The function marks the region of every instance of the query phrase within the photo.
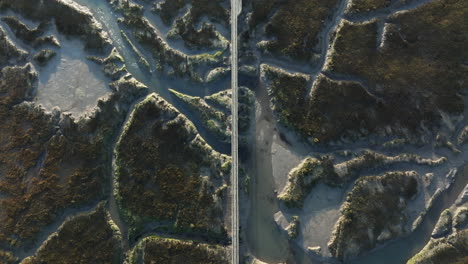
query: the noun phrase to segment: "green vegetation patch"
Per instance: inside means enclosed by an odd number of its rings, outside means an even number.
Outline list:
[[[266,26],[266,33],[268,37],[274,37],[275,40],[269,41],[266,47],[267,50],[277,55],[288,57],[298,60],[305,61],[310,61],[313,54],[313,50],[318,42],[318,35],[324,26],[324,22],[332,16],[333,11],[337,6],[338,0],[297,0],[295,1],[275,1],[262,5],[263,1],[258,4],[253,1],[254,14],[253,19],[258,20],[266,17],[271,12],[270,9],[277,5],[276,11]],[[254,24],[259,22],[253,21]]]
[[[314,186],[320,181],[331,182],[331,179],[337,178],[337,176],[333,169],[333,165],[332,161],[329,157],[325,156],[319,159],[310,157],[307,158],[289,173],[288,178],[288,182],[283,192],[278,195],[278,199],[283,202],[289,207],[293,207],[302,208],[304,200]]]
[[[273,109],[279,116],[282,123],[289,126],[297,126],[305,123],[305,112],[308,105],[307,98],[308,98],[307,94],[309,82],[309,77],[301,74],[291,74],[285,71],[263,64],[261,68],[262,73],[267,81],[268,87],[268,92],[271,98]]]
[[[277,198],[282,201],[289,207],[302,207],[304,200],[316,184],[320,182],[332,187],[341,186],[362,175],[363,172],[378,168],[380,168],[394,164],[409,163],[430,166],[437,166],[447,162],[447,158],[443,157],[432,159],[425,158],[417,155],[404,153],[394,156],[387,156],[373,151],[365,150],[362,154],[349,160],[334,164],[334,157],[330,155],[325,155],[317,158],[309,157],[305,158],[297,167],[292,169],[288,176],[288,181],[285,188]]]
[[[238,115],[239,119],[238,121],[239,133],[244,133],[248,131],[250,127],[251,122],[253,113],[255,106],[255,96],[253,91],[246,87],[240,87],[239,89],[238,100],[239,101],[238,108]]]
[[[431,239],[425,247],[418,253],[410,259],[408,260],[407,264],[414,264],[437,263],[444,263],[463,264],[468,262],[468,228],[460,231],[456,232],[450,236],[439,239]]]
[[[43,22],[39,24],[37,28],[33,29],[28,28],[26,25],[13,16],[5,16],[7,17],[2,17],[1,20],[7,24],[15,35],[18,38],[27,43],[31,43],[34,41],[43,34],[46,29],[48,25],[48,24]]]
[[[208,66],[212,67],[220,66],[223,62],[222,51],[211,54],[203,54],[190,56],[170,47],[159,34],[159,33],[148,21],[143,15],[142,10],[143,7],[127,0],[122,1],[110,0],[110,3],[115,11],[119,12],[124,16],[118,20],[129,28],[132,32],[133,37],[141,44],[143,48],[150,52],[154,57],[156,64],[155,68],[159,71],[167,70],[168,74],[182,78],[187,77],[196,82],[204,82],[204,72]]]
[[[355,13],[368,12],[376,10],[387,7],[391,4],[392,0],[351,0],[348,8],[348,12],[351,13]]]
[[[186,4],[187,0],[166,0],[159,3],[155,3],[155,5],[153,9],[152,10],[160,15],[160,16],[162,20],[166,25],[170,25],[170,24],[179,13],[181,10]]]
[[[230,125],[231,121],[228,115],[231,111],[221,111],[207,104],[204,98],[190,96],[185,94],[183,94],[171,89],[170,91],[176,96],[188,105],[193,111],[197,113],[200,117],[205,127],[218,138],[223,141],[230,141]]]
[[[202,23],[200,28],[197,28],[197,24],[199,24],[203,17],[207,17],[211,22],[219,22],[225,26],[229,26],[229,11],[222,4],[227,2],[224,0],[194,0],[186,2],[191,4],[189,11],[184,15],[176,19],[168,35],[169,38],[180,38],[184,41],[185,45],[191,48],[212,48],[218,46],[220,41],[224,41],[224,47],[227,47],[227,41],[220,35],[218,33],[215,26],[211,23],[205,22]],[[163,17],[166,15],[162,11],[158,12],[158,9],[155,10]]]
[[[287,228],[288,237],[291,239],[294,239],[298,237],[300,228],[300,221],[299,216],[293,216],[291,222]]]
[[[5,18],[5,22],[9,25],[18,36],[28,42],[37,37],[47,28],[47,22],[53,18],[59,32],[66,35],[83,36],[87,48],[102,50],[110,47],[110,41],[103,33],[102,29],[90,12],[84,10],[77,7],[75,3],[69,1],[57,0],[44,0],[40,1],[18,0],[0,0],[0,7],[13,10],[32,20],[43,21],[36,29],[30,29],[19,21],[12,18]]]
[[[21,67],[4,67],[0,74],[0,146],[0,212],[0,247],[8,249],[26,248],[36,239],[39,232],[45,227],[53,223],[66,208],[75,208],[91,204],[104,197],[108,180],[105,176],[109,174],[110,154],[110,146],[118,126],[122,123],[131,101],[143,90],[130,80],[117,81],[111,85],[120,92],[111,94],[106,100],[98,100],[98,110],[76,121],[68,115],[55,111],[48,113],[43,109],[27,101],[32,100],[33,84],[37,75],[32,71],[31,64]]]
[[[382,101],[376,106],[369,107],[370,111],[375,111],[382,123],[394,127],[401,127],[416,133],[421,127],[421,123],[430,128],[436,127],[441,119],[440,111],[455,115],[463,113],[464,105],[462,94],[467,89],[465,84],[468,80],[468,70],[464,64],[468,58],[468,52],[466,48],[467,38],[463,24],[468,7],[464,0],[437,0],[426,4],[421,7],[411,11],[399,13],[390,18],[384,32],[382,45],[377,44],[377,22],[373,21],[359,24],[344,22],[338,30],[336,39],[333,45],[334,51],[329,62],[328,70],[334,72],[363,78],[368,82],[370,91]]]
[[[252,9],[252,13],[249,22],[249,27],[254,28],[261,23],[265,22],[267,19],[277,7],[278,6],[280,1],[276,0],[253,0],[251,1]]]
[[[334,81],[322,75],[318,76],[314,87],[310,87],[309,77],[302,74],[292,74],[263,64],[262,69],[268,82],[268,88],[272,103],[273,109],[277,114],[283,124],[293,128],[304,137],[315,143],[339,139],[350,132],[359,133],[363,130],[374,131],[380,121],[375,112],[380,109],[377,99],[368,93],[358,82],[342,82]]]
[[[213,20],[213,19],[226,25],[230,24],[229,23],[230,15],[229,10],[222,6],[225,4],[229,6],[228,2],[224,0],[165,0],[160,3],[157,3],[153,9],[157,13],[160,15],[163,22],[169,25],[186,5],[190,4],[191,8],[188,13],[187,24],[192,27],[201,20],[204,15]]]
[[[18,258],[14,256],[14,254],[12,252],[3,250],[0,250],[0,262],[2,263],[9,264],[16,263],[18,262]]]
[[[341,209],[341,216],[337,223],[331,240],[328,246],[333,256],[341,260],[345,260],[356,256],[363,252],[374,248],[378,242],[385,241],[402,235],[406,233],[405,227],[406,217],[404,211],[408,201],[418,192],[418,183],[415,172],[389,172],[380,176],[368,176],[360,178],[348,195],[344,204]]]
[[[212,133],[221,140],[226,142],[230,141],[231,129],[231,116],[232,92],[230,89],[221,91],[204,98],[183,94],[171,89],[170,91],[177,97],[184,102],[194,111],[199,115],[202,120],[205,127]],[[245,87],[239,87],[239,102],[238,106],[239,124],[239,132],[243,133],[247,132],[250,126],[252,111],[254,104],[254,95],[252,91]]]
[[[150,71],[151,69],[149,62],[146,60],[144,56],[133,43],[127,35],[123,30],[121,30],[121,34],[124,39],[130,46],[135,55],[138,57],[138,62],[143,66],[147,69],[146,70]]]
[[[15,63],[24,62],[28,54],[27,52],[20,49],[12,42],[11,41],[3,30],[4,29],[0,28],[0,66],[4,66],[9,65],[12,63]]]
[[[158,236],[152,236],[142,239],[129,254],[129,264],[133,264],[142,263],[146,264],[159,263],[176,264],[180,263],[195,264],[225,264],[229,263],[226,254],[226,248],[220,246],[201,243],[191,241],[157,237]]]
[[[23,101],[31,91],[34,74],[30,72],[30,66],[24,67],[4,68],[1,75],[0,96],[0,159],[0,191],[5,197],[0,200],[0,207],[2,211],[0,218],[0,243],[13,247],[19,247],[24,240],[30,240],[39,232],[41,228],[51,223],[59,212],[66,207],[75,206],[94,200],[102,195],[104,168],[101,164],[106,156],[103,151],[104,138],[100,136],[94,137],[76,135],[76,125],[72,120],[67,120],[69,127],[65,123],[61,124],[63,131],[57,131],[54,127],[59,125],[53,121],[53,117],[33,105],[25,103],[13,106]]]
[[[38,52],[38,53],[34,55],[34,60],[36,61],[42,66],[46,65],[52,58],[56,56],[56,52],[50,49],[45,49]]]
[[[332,75],[337,74],[363,81],[335,81],[320,74],[310,90],[308,77],[300,74],[292,74],[269,66],[262,69],[270,83],[269,88],[274,109],[284,124],[293,128],[312,142],[320,142],[340,139],[344,136],[353,139],[373,133],[384,133],[404,137],[418,137],[423,132],[422,125],[433,130],[440,125],[442,112],[452,115],[462,114],[465,107],[463,97],[468,79],[468,70],[464,64],[468,58],[468,53],[464,46],[467,41],[462,27],[463,13],[468,10],[463,1],[453,1],[439,0],[427,4],[415,10],[398,14],[390,18],[384,31],[383,42],[381,46],[377,43],[377,21],[355,24],[345,21],[339,26],[330,59],[326,62],[325,71]],[[390,127],[390,133],[384,129]]]
[[[68,220],[53,234],[49,237],[34,255],[23,260],[21,264],[31,264],[54,263],[58,264],[81,263],[93,263],[100,264],[119,263],[122,256],[120,241],[121,239],[119,231],[112,228],[113,222],[102,203],[91,213],[79,215]]]
[[[170,231],[177,232],[202,233],[208,235],[225,236],[223,204],[225,197],[216,195],[216,190],[222,187],[229,172],[225,173],[222,166],[230,158],[214,151],[198,134],[192,123],[168,103],[154,93],[136,106],[116,147],[116,176],[117,186],[116,195],[126,221],[135,228],[148,221],[158,220],[170,222]]]

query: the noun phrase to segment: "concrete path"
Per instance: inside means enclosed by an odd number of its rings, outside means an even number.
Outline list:
[[[238,197],[238,118],[238,28],[237,30],[238,22],[238,16],[241,11],[241,0],[231,0],[231,75],[232,103],[232,137],[231,141],[232,153],[231,180],[231,188],[232,192],[231,195],[232,207],[231,205],[232,213],[231,231],[232,241],[232,264],[239,264],[239,220]]]

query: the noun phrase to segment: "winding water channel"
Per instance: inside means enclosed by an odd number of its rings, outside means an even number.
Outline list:
[[[275,193],[276,189],[272,151],[273,144],[279,134],[274,117],[270,109],[268,96],[264,86],[256,89],[259,105],[259,111],[257,111],[256,122],[250,146],[251,158],[249,166],[253,178],[250,193],[251,209],[250,207],[247,231],[247,242],[253,254],[260,259],[269,263],[277,263],[287,261],[291,263],[329,263],[330,261],[313,259],[302,250],[298,245],[289,243],[285,234],[280,231],[273,219],[273,215],[280,210]],[[177,81],[156,73],[148,73],[141,69],[138,63],[138,59],[132,50],[122,37],[118,23],[108,4],[103,0],[74,0],[75,2],[88,7],[109,34],[119,52],[124,58],[129,72],[137,79],[159,94],[185,114],[193,121],[202,135],[213,148],[224,153],[230,153],[229,145],[221,143],[210,137],[197,120],[185,107],[173,99],[168,89],[172,88],[191,95],[204,96],[228,87],[228,80],[216,86],[202,86],[183,81]],[[456,175],[454,184],[436,200],[419,227],[407,237],[396,240],[378,248],[367,254],[348,263],[390,263],[403,263],[426,244],[441,211],[451,205],[468,181],[468,166],[462,166],[458,163],[459,171]],[[120,219],[114,198],[111,197],[110,206],[112,217],[124,234],[127,227]],[[323,42],[325,53],[329,44],[329,39]],[[340,6],[339,15],[334,18],[342,18],[343,6]],[[299,149],[299,156],[305,155],[307,151]],[[338,19],[334,19],[335,26],[330,25],[329,30],[335,28]],[[322,57],[322,67],[326,56],[326,52]]]
[[[250,206],[247,223],[247,244],[253,255],[263,261],[270,263],[329,263],[333,261],[315,259],[303,250],[303,246],[288,241],[286,234],[280,230],[274,220],[274,215],[282,209],[276,198],[276,193],[286,181],[285,177],[290,168],[296,165],[306,155],[313,151],[326,152],[322,149],[314,149],[290,135],[283,135],[270,106],[270,101],[266,88],[260,82],[255,89],[258,104],[248,150],[251,155],[247,164],[249,173],[252,177],[250,188]],[[204,96],[229,88],[229,80],[224,80],[213,85],[202,85],[183,80],[177,80],[155,72],[148,72],[139,65],[137,56],[121,34],[122,29],[117,22],[117,18],[105,0],[72,0],[89,8],[108,34],[125,61],[128,71],[138,80],[150,88],[150,92],[156,92],[187,116],[193,122],[204,139],[217,151],[229,154],[230,146],[215,139],[201,124],[200,120],[186,107],[172,96],[168,89],[173,89],[194,96]],[[74,41],[63,38],[59,59],[43,69],[39,81],[38,102],[50,107],[57,104],[53,99],[64,104],[59,106],[65,111],[81,112],[94,102],[95,98],[105,94],[108,90],[92,91],[93,87],[105,86],[103,75],[92,79],[90,83],[84,84],[80,77],[81,72],[99,72],[98,67],[90,62],[83,62],[84,52],[76,50],[78,46]],[[458,170],[449,188],[437,197],[421,223],[410,235],[390,242],[375,249],[363,256],[347,262],[351,264],[397,264],[404,263],[427,243],[440,214],[446,208],[452,205],[462,190],[468,183],[468,147],[464,146],[462,154],[456,157],[449,153],[442,153],[454,160],[449,166]],[[343,0],[332,19],[321,34],[321,58],[317,68],[312,69],[310,74],[315,78],[322,70],[326,62],[331,34],[345,14],[344,9],[349,0]],[[69,82],[69,75],[76,83],[73,88],[84,86],[85,91],[78,91],[84,95],[96,92],[89,98],[84,97],[77,105],[68,105],[68,91],[46,90],[51,87],[65,87],[64,82]],[[126,250],[132,245],[126,240],[127,227],[120,217],[118,207],[111,190],[109,198],[109,206],[112,219],[116,223],[123,235],[123,245]],[[352,21],[360,22],[376,16],[387,17],[391,11],[380,14],[370,14],[366,17],[346,18]],[[168,32],[155,15],[145,11],[155,27],[163,27],[163,32]],[[55,225],[51,226],[38,241],[43,241],[64,219],[60,219]],[[33,248],[21,253],[20,257],[30,256],[39,245],[39,243]],[[423,1],[412,1],[413,5],[398,9],[399,12],[428,1]],[[114,190],[114,177],[110,177],[110,189]],[[112,155],[112,173],[114,173],[115,155]],[[55,93],[59,95],[57,99],[46,96]],[[147,55],[135,41],[135,46]],[[427,154],[429,149],[423,149],[421,154]],[[54,86],[46,86],[50,82],[55,82]],[[355,149],[360,145],[353,145],[349,149]],[[153,59],[149,56],[145,56],[151,63]],[[88,210],[93,207],[87,207],[82,210]],[[120,137],[121,130],[115,141]]]
[[[184,105],[179,101],[175,99],[169,91],[170,88],[192,96],[206,96],[219,91],[229,88],[229,79],[223,80],[214,84],[206,84],[202,85],[186,80],[178,80],[155,71],[148,73],[138,62],[138,58],[128,43],[123,38],[121,32],[124,28],[120,27],[117,21],[118,16],[112,11],[110,6],[105,0],[72,0],[86,7],[87,7],[101,24],[103,28],[109,35],[114,45],[125,60],[128,72],[132,74],[136,79],[146,85],[150,90],[150,92],[156,92],[166,100],[173,105],[193,122],[204,139],[216,150],[227,155],[230,151],[230,146],[217,140],[213,137],[209,135],[208,131],[202,126],[200,120]],[[146,56],[145,58],[153,65],[154,59],[142,49],[138,43],[131,38],[135,46]],[[151,22],[156,23],[156,19]],[[130,37],[132,34],[126,34]]]
[[[250,195],[251,205],[247,222],[247,239],[249,248],[255,257],[267,263],[296,263],[300,264],[333,263],[338,262],[328,259],[319,259],[304,250],[303,246],[287,240],[286,234],[280,230],[274,220],[274,215],[281,209],[276,198],[276,193],[278,186],[278,172],[274,172],[278,162],[275,158],[274,141],[279,141],[277,137],[282,129],[276,122],[269,108],[269,104],[264,89],[259,88],[257,92],[257,98],[260,104],[256,122],[254,141],[250,145],[252,153],[249,169],[254,178],[251,182]],[[420,171],[421,175],[433,171],[445,182],[451,184],[433,202],[419,226],[407,236],[389,242],[379,246],[373,250],[345,263],[356,264],[403,264],[426,245],[430,238],[432,232],[441,212],[452,205],[463,189],[468,183],[468,154],[468,149],[466,145],[460,157],[442,149],[441,153],[453,160],[441,168],[423,168],[419,166],[406,166],[400,168]],[[305,201],[304,211],[327,207],[332,208],[335,202],[339,207],[342,202],[349,188],[342,189],[341,193],[325,195],[329,197],[337,197],[331,203],[326,200],[315,202],[309,199],[315,199],[315,193],[320,192],[316,187]],[[304,144],[288,135],[288,143],[293,142],[290,146],[299,157],[305,155]],[[408,150],[427,156],[431,148],[424,148],[419,150],[408,148]],[[444,178],[451,167],[457,170],[453,178]],[[322,230],[312,230],[312,236],[322,234]],[[294,166],[299,163],[289,162],[278,166]],[[307,212],[292,211],[293,214],[307,215]],[[335,193],[340,191],[332,188],[325,189]],[[319,221],[333,221],[326,217]],[[307,203],[316,203],[308,207]],[[286,173],[281,173],[285,178]],[[349,146],[353,149],[357,146]]]
[[[282,155],[287,155],[294,160],[284,163],[279,163],[274,145],[281,141],[278,137],[284,128],[277,124],[275,118],[271,112],[268,97],[264,88],[260,87],[256,91],[258,103],[255,132],[250,148],[252,154],[249,165],[249,169],[254,178],[251,182],[250,193],[250,199],[251,205],[247,222],[247,243],[253,255],[259,259],[268,263],[296,263],[300,264],[333,263],[338,262],[328,259],[319,259],[304,250],[304,246],[293,242],[288,243],[285,233],[280,230],[274,220],[274,215],[281,209],[276,198],[277,187],[283,185],[287,174],[277,168],[285,166],[291,168],[297,165],[299,160],[310,152],[326,153],[325,149],[314,149],[296,138],[291,134],[286,134],[286,142],[281,143],[286,147],[290,147],[289,151],[283,150]],[[449,163],[439,168],[426,168],[415,165],[402,166],[396,168],[417,171],[422,175],[433,171],[448,188],[436,197],[419,226],[407,236],[389,242],[379,246],[373,250],[345,263],[356,264],[373,264],[377,263],[390,264],[403,264],[412,256],[421,250],[428,242],[434,227],[442,211],[451,206],[468,182],[468,146],[462,147],[462,153],[457,155],[445,149],[435,151],[432,147],[428,146],[423,148],[409,147],[404,150],[424,156],[430,155],[445,156],[449,157]],[[314,201],[316,193],[322,192],[316,187],[305,201],[304,211],[309,210],[313,211],[322,208],[334,210],[335,202],[338,207],[342,203],[349,188],[334,190],[328,187],[324,190],[334,192],[324,195],[330,198],[320,201]],[[346,149],[357,150],[365,146],[360,143],[345,146]],[[445,178],[450,169],[456,169],[457,173],[455,173],[453,178]],[[313,230],[308,236],[321,235],[324,230]],[[308,212],[293,211],[289,213],[301,215],[301,221]],[[318,221],[337,221],[326,217]],[[286,154],[292,150],[293,154]]]
[[[282,233],[274,221],[274,215],[281,209],[276,199],[275,191],[280,191],[282,183],[286,180],[287,172],[279,176],[274,167],[282,166],[291,168],[300,162],[294,161],[278,165],[279,159],[275,159],[276,151],[272,145],[277,138],[281,129],[270,109],[270,102],[264,87],[255,87],[256,95],[259,103],[254,131],[257,134],[252,137],[250,144],[251,160],[247,165],[253,177],[249,194],[251,206],[248,213],[247,228],[247,240],[250,251],[257,258],[268,263],[325,263],[336,263],[329,259],[317,259],[304,250],[304,245],[299,245],[294,242],[288,243],[284,232]],[[435,151],[431,146],[419,149],[414,147],[409,147],[403,150],[425,156],[430,155],[443,155],[454,161],[443,168],[437,170],[438,177],[443,178],[450,168],[458,168],[451,186],[435,199],[433,204],[418,227],[407,236],[379,246],[373,250],[345,263],[360,264],[373,264],[377,263],[400,264],[406,263],[409,258],[421,250],[428,241],[441,212],[446,208],[450,207],[468,182],[467,147],[463,148],[462,154],[456,155],[447,151]],[[350,17],[344,13],[349,0],[342,0],[331,19],[327,23],[319,36],[320,59],[316,67],[310,70],[309,74],[315,79],[324,69],[334,31],[342,19],[365,21],[378,17],[384,19],[391,14],[416,8],[430,1],[424,0],[411,1],[406,5],[393,5],[382,12],[374,12],[359,18]],[[283,151],[284,159],[303,157],[309,152],[327,153],[337,149],[315,149],[302,142],[295,140],[292,134],[284,145],[289,145],[289,151]],[[341,194],[330,194],[325,196],[334,201],[312,201],[314,194],[308,196],[304,210],[314,210],[321,208],[337,210],[350,188],[341,190]],[[268,58],[261,58],[260,63],[272,63],[273,66],[301,72],[308,67],[297,70],[296,66],[290,63],[277,62]],[[355,150],[368,147],[368,144],[358,143],[340,147],[346,149]],[[410,170],[415,169],[427,173],[431,171],[421,168],[406,167],[401,167]],[[312,236],[320,236],[324,230],[312,230]],[[329,221],[334,223],[333,217],[326,217],[318,221]],[[292,156],[286,152],[296,152]],[[294,210],[292,214],[302,214]],[[316,203],[308,207],[307,203]],[[305,238],[300,235],[301,242]],[[253,51],[259,56],[259,51]],[[463,124],[467,124],[465,117]],[[292,257],[287,251],[292,252]],[[318,240],[313,238],[308,240]]]
[[[179,101],[175,100],[169,91],[171,89],[194,96],[206,96],[221,90],[228,88],[228,80],[222,81],[216,85],[202,85],[182,80],[175,80],[157,72],[147,72],[138,62],[139,59],[132,49],[128,42],[125,41],[121,33],[122,28],[118,25],[117,17],[112,11],[110,6],[106,1],[84,0],[73,0],[77,3],[90,9],[90,10],[103,27],[104,31],[108,33],[114,45],[124,59],[128,72],[139,81],[146,85],[151,92],[156,92],[180,111],[184,114],[194,123],[202,137],[216,150],[222,153],[229,154],[230,149],[229,144],[223,143],[209,135],[208,131],[201,125],[201,121]],[[125,250],[129,249],[131,245],[127,239],[128,227],[121,218],[115,197],[113,193],[115,182],[115,153],[112,156],[112,176],[110,180],[109,210],[112,218],[121,231],[123,239],[122,243]],[[132,105],[124,123],[126,123],[137,101]],[[132,43],[145,55],[148,55],[139,46],[137,42]],[[146,56],[146,59],[154,65],[152,56]],[[115,141],[116,143],[121,134],[123,129],[123,125]],[[152,19],[153,24],[156,19]],[[111,149],[116,149],[114,145]]]

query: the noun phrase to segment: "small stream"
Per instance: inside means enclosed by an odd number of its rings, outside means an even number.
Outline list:
[[[159,72],[146,73],[148,72],[138,64],[138,59],[131,48],[122,37],[121,32],[122,29],[117,22],[118,15],[114,13],[108,3],[104,0],[73,0],[84,6],[88,7],[98,21],[102,24],[103,28],[109,35],[114,45],[124,59],[128,70],[136,79],[144,84],[149,88],[150,92],[155,92],[177,108],[180,112],[187,116],[194,124],[201,135],[214,149],[225,154],[230,154],[230,145],[219,141],[208,132],[204,127],[200,119],[181,102],[175,99],[168,89],[172,89],[193,96],[198,96],[203,97],[225,89],[229,89],[229,77],[218,82],[203,85],[185,80],[179,80]],[[146,57],[150,64],[154,64],[154,59],[133,38],[131,32],[126,32],[134,44]]]
[[[144,84],[149,88],[149,92],[155,92],[161,96],[189,118],[194,124],[203,138],[216,150],[222,153],[229,154],[230,148],[229,144],[223,143],[208,134],[208,132],[201,124],[201,122],[182,102],[176,101],[169,91],[170,88],[194,96],[206,96],[221,90],[228,88],[228,80],[219,82],[215,85],[201,85],[182,80],[176,80],[157,72],[149,73],[139,65],[137,56],[129,45],[123,38],[121,34],[122,29],[117,22],[117,16],[112,11],[110,6],[103,0],[73,0],[81,5],[88,7],[95,17],[103,26],[103,30],[107,32],[117,50],[124,59],[128,72],[132,74],[136,79]],[[119,228],[123,237],[123,246],[126,251],[130,246],[127,238],[128,228],[125,222],[121,219],[117,203],[113,194],[114,187],[115,159],[115,153],[112,156],[112,177],[110,181],[111,190],[109,200],[109,208],[111,216],[113,220]],[[146,55],[148,52],[144,51],[139,44],[132,39],[131,35],[128,31],[127,34],[142,53]],[[128,120],[128,118],[137,102],[134,102],[125,120],[124,125]],[[115,139],[116,142],[121,135],[123,127]],[[151,65],[154,58],[146,57]],[[114,144],[113,149],[116,149]]]

